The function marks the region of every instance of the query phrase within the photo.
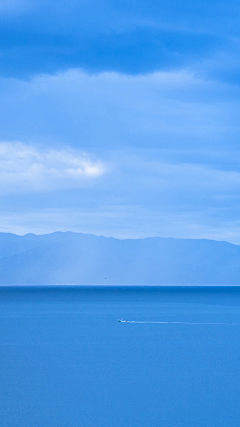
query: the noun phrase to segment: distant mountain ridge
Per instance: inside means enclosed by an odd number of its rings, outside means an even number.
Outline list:
[[[210,240],[199,240],[164,238],[157,237],[133,240],[129,239],[124,240],[71,232],[56,232],[51,234],[41,235],[28,234],[24,236],[4,233],[0,233],[0,284],[120,284],[199,285],[240,285],[240,247],[229,243]]]

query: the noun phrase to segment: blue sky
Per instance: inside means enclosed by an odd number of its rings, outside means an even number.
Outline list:
[[[239,195],[240,181],[239,140],[240,114],[240,63],[239,58],[240,36],[240,4],[236,1],[137,1],[75,1],[1,0],[0,5],[0,38],[1,42],[0,81],[0,199],[1,203],[0,231],[24,234],[29,232],[42,233],[58,230],[68,230],[120,237],[164,236],[190,238],[210,238],[240,243]]]

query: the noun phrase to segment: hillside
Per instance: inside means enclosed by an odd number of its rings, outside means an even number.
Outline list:
[[[69,232],[57,232],[51,234],[38,236],[33,234],[22,236],[0,233],[0,284],[159,284],[194,285],[240,285],[240,247],[229,243],[206,240],[191,240],[164,238],[151,238],[131,240],[123,240]]]

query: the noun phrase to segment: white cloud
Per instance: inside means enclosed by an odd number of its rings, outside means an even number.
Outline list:
[[[82,154],[75,150],[58,150],[54,149],[48,150],[18,142],[0,142],[0,193],[20,191],[46,191],[55,189],[72,188],[81,186],[88,181],[101,176],[105,171],[105,167],[101,161],[91,161],[86,154]]]
[[[146,75],[130,76],[113,73],[88,74],[75,69],[61,74],[37,76],[27,81],[1,78],[0,121],[1,139],[31,141],[41,145],[0,143],[0,192],[28,192],[26,207],[30,196],[32,209],[21,228],[21,218],[14,217],[8,230],[35,231],[43,232],[70,228],[74,230],[122,236],[173,235],[180,237],[214,236],[222,238],[221,230],[225,223],[234,230],[239,211],[240,168],[238,147],[239,119],[239,89],[222,83],[211,81],[184,71],[172,73],[164,72]],[[51,194],[51,198],[34,196],[33,192],[89,186],[88,182],[95,183],[88,191],[68,191],[67,197],[59,192]],[[76,147],[97,153],[108,165],[113,164],[112,173],[103,179],[99,179],[106,169],[105,164],[81,154]],[[17,197],[4,198],[4,209],[17,213],[21,208]],[[43,212],[53,206],[61,208],[58,220],[58,213],[44,217]],[[125,211],[114,210],[115,205],[131,207]],[[76,210],[76,215],[65,214],[65,209]],[[113,205],[111,212],[100,207]],[[35,218],[35,224],[31,226],[30,218]],[[42,150],[43,145],[50,150]],[[69,146],[69,150],[59,148]],[[211,216],[215,219],[211,225]]]

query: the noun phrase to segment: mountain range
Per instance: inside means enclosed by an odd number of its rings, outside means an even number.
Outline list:
[[[56,232],[51,234],[41,235],[29,234],[22,236],[0,232],[0,284],[119,284],[200,285],[238,285],[240,281],[240,246],[224,242],[209,240],[180,239],[155,237],[151,238],[122,240],[118,239],[71,232]]]

